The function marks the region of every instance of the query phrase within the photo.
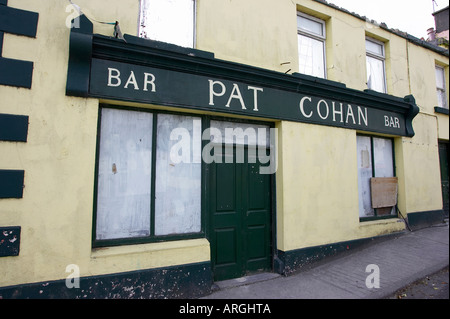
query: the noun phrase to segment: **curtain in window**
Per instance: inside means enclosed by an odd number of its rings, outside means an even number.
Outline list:
[[[366,57],[367,77],[367,85],[369,89],[374,90],[378,92],[385,93],[384,67],[383,61],[373,57],[368,56]]]

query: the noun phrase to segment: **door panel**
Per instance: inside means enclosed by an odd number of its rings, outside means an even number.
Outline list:
[[[222,228],[216,230],[217,255],[216,260],[217,265],[221,265],[233,263],[236,263],[236,242],[237,236],[235,228]]]
[[[236,182],[236,167],[233,165],[226,164],[228,165],[220,165],[216,166],[216,174],[217,178],[215,186],[216,188],[217,201],[216,202],[216,212],[229,212],[235,210],[235,192],[232,191]]]
[[[246,273],[266,270],[271,268],[271,241],[270,190],[270,175],[259,173],[260,168],[260,164],[257,160],[256,163],[249,163],[243,166],[243,176],[245,176],[243,183],[243,188],[246,196],[243,197],[244,219],[244,224],[246,236],[246,241],[244,242],[245,252],[244,259],[246,263]]]

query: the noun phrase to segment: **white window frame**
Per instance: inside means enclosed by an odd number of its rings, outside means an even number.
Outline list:
[[[143,7],[147,1],[148,2],[153,1],[151,0],[140,0],[139,11],[139,15],[137,33],[139,37],[170,43],[176,45],[182,46],[190,48],[195,48],[196,46],[196,38],[197,6],[197,0],[185,0],[188,1],[192,1],[193,3],[192,32],[192,37],[193,37],[191,42],[189,45],[185,45],[164,40],[159,39],[155,39],[155,37],[153,36],[145,36],[144,33],[146,32],[144,27],[142,26],[143,20],[145,16],[143,12]]]
[[[448,102],[447,103],[446,84],[445,69],[443,66],[437,65],[435,66],[436,78],[436,89],[438,101],[438,107],[449,109]],[[438,69],[441,73],[442,71],[442,79],[443,87],[439,87],[438,84],[437,77],[437,73]],[[443,102],[446,104],[442,105],[439,105],[439,92],[443,92],[442,93],[445,98]]]
[[[297,19],[297,34],[300,35],[311,38],[315,40],[320,41],[323,43],[323,67],[324,71],[323,78],[327,80],[327,76],[326,49],[326,25],[325,21],[310,15],[301,12],[297,12],[297,16],[303,18],[311,20],[320,24],[321,24],[323,33],[322,35],[315,33],[312,32],[308,30],[302,29],[300,24],[299,24]],[[298,52],[298,57],[300,60],[300,52]]]
[[[386,70],[386,64],[385,43],[370,37],[366,37],[365,39],[365,43],[368,41],[380,46],[382,50],[382,54],[379,54],[375,52],[368,50],[366,44],[366,56],[376,59],[382,62],[383,68],[382,67],[383,75],[383,91],[380,93],[387,93],[387,89]],[[366,73],[367,71],[367,60],[366,62]],[[369,89],[373,90],[373,89],[369,88],[368,83],[366,83]],[[369,74],[366,74],[366,80],[368,75]]]

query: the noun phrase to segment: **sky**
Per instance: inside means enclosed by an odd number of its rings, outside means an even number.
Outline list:
[[[433,5],[433,0],[343,0],[327,0],[328,3],[331,3],[350,11],[366,17],[379,23],[383,22],[387,24],[388,28],[393,29],[397,29],[419,38],[427,38],[427,28],[435,27],[433,14],[433,6],[435,11],[441,10],[449,5],[449,0],[435,0]]]

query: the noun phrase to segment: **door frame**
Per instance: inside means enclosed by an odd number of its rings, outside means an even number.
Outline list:
[[[270,271],[273,272],[276,270],[276,260],[278,260],[277,237],[277,220],[276,215],[277,217],[276,186],[276,172],[270,175],[270,218],[271,236],[269,246],[270,244],[271,256],[271,267]],[[211,195],[211,188],[209,187],[210,177],[210,172],[209,165],[202,160],[202,208],[205,225],[205,234],[211,246],[212,234],[212,224],[210,212],[210,203],[209,199]],[[266,125],[271,128],[275,128],[275,122],[251,120],[210,115],[206,115],[202,117],[202,131],[210,127],[211,120],[223,121],[258,125]],[[202,140],[202,150],[210,141],[206,140]],[[212,255],[211,258],[211,271],[214,277],[213,271]],[[277,140],[274,147],[277,147]],[[278,150],[274,149],[276,153]]]
[[[449,211],[448,210],[448,197],[447,198],[447,204],[445,201],[444,195],[448,190],[448,185],[447,186],[447,190],[444,189],[444,182],[448,183],[448,166],[449,146],[449,142],[444,140],[438,140],[438,154],[439,158],[440,178],[441,183],[442,203],[443,207],[442,208],[444,216],[444,217],[448,218]],[[446,175],[447,181],[443,180],[444,175],[443,177],[444,170],[443,172],[443,167],[447,167],[447,172],[446,170],[447,176]],[[446,159],[447,163],[442,162],[442,159]]]

